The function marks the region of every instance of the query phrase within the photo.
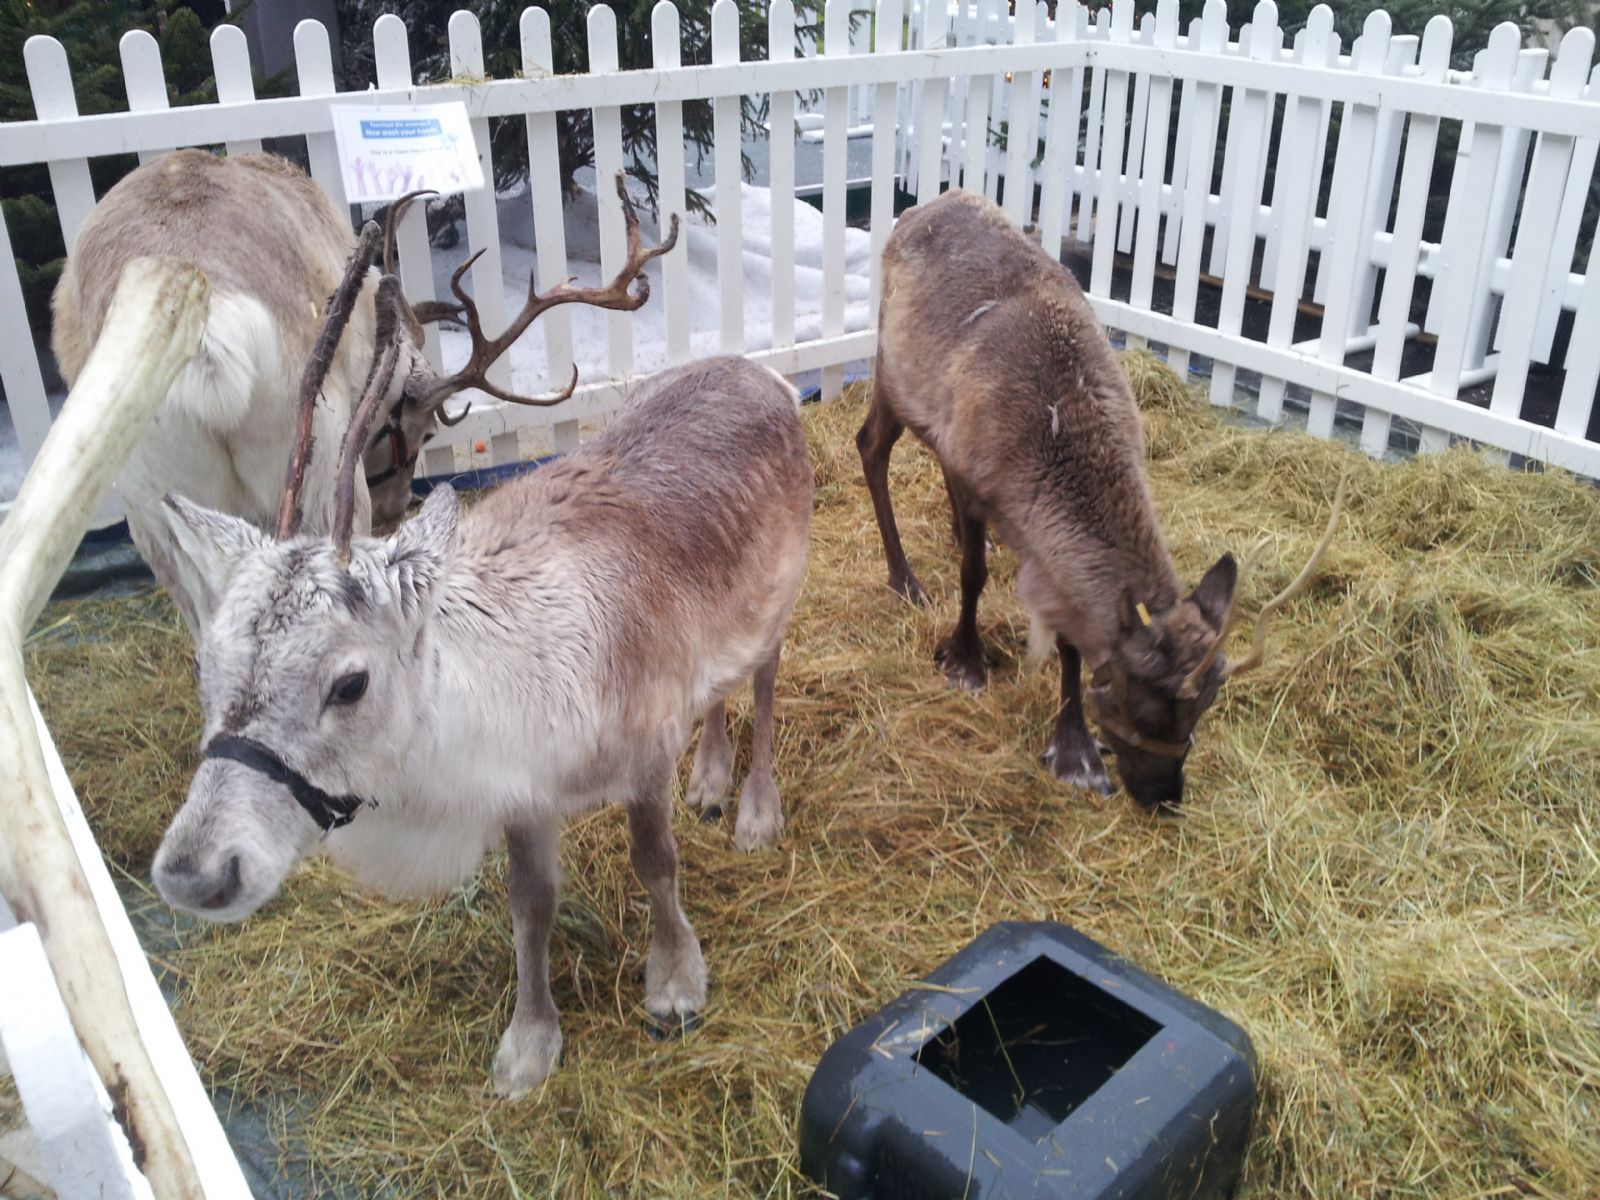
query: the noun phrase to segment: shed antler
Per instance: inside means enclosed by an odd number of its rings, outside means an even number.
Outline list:
[[[467,365],[455,374],[439,381],[424,403],[436,403],[449,394],[473,386],[503,401],[530,406],[551,406],[571,397],[578,379],[576,367],[565,390],[547,397],[527,397],[508,392],[487,380],[487,372],[539,315],[558,305],[576,303],[617,311],[635,311],[647,301],[650,291],[648,277],[641,273],[648,261],[668,253],[676,245],[680,222],[678,215],[672,215],[669,236],[657,246],[647,248],[642,245],[637,214],[626,190],[624,172],[616,173],[616,186],[626,223],[627,258],[618,274],[607,285],[597,288],[574,288],[569,280],[542,296],[536,289],[534,277],[530,276],[526,304],[500,335],[491,339],[484,334],[474,301],[461,285],[462,278],[484,251],[480,251],[462,263],[452,276],[449,287],[459,303],[455,314],[466,322],[473,345]],[[443,424],[455,424],[465,416],[465,411],[451,419],[439,414]],[[637,278],[638,288],[630,293],[629,287]],[[430,312],[431,318],[445,314]]]
[[[1309,559],[1289,585],[1265,603],[1255,619],[1250,650],[1244,658],[1226,664],[1223,674],[1225,680],[1259,667],[1264,658],[1269,621],[1280,609],[1303,590],[1310,581],[1330,546],[1340,517],[1349,479],[1349,471],[1345,470],[1338,485],[1327,525],[1322,536]],[[1205,656],[1183,681],[1178,694],[1191,697],[1197,694],[1204,677],[1220,653],[1234,625],[1236,601],[1231,603],[1220,633]]]

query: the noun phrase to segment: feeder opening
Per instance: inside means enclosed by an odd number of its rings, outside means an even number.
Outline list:
[[[1135,1055],[1160,1030],[1160,1024],[1046,957],[1039,957],[1008,979],[919,1049],[915,1060],[947,1084],[1032,1141],[1042,1140]]]

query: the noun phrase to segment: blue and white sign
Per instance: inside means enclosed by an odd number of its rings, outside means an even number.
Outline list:
[[[352,203],[387,202],[413,191],[431,189],[443,195],[478,189],[485,184],[465,106],[460,101],[446,104],[378,107],[340,104],[333,107],[334,126],[347,198]]]

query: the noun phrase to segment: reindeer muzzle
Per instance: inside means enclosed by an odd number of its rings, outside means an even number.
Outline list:
[[[350,795],[334,796],[315,786],[301,774],[289,766],[272,750],[253,740],[232,735],[219,735],[208,744],[203,753],[203,758],[225,758],[239,763],[259,772],[288,789],[294,798],[323,831],[324,835],[351,822],[359,809],[364,806],[377,807],[377,802]]]

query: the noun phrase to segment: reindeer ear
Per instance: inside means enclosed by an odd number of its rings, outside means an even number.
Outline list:
[[[1231,608],[1238,577],[1238,565],[1231,553],[1225,553],[1210,569],[1188,597],[1199,609],[1209,624],[1219,632],[1224,628]]]
[[[459,516],[459,507],[455,491],[448,485],[440,485],[430,493],[416,516],[404,523],[388,543],[389,566],[398,587],[403,608],[408,616],[418,616],[431,610],[433,591],[446,572],[454,550]]]
[[[207,625],[223,593],[234,566],[241,557],[264,544],[265,536],[257,527],[240,518],[205,508],[175,494],[167,494],[164,501],[175,545],[174,566],[181,584],[194,608],[194,614],[201,627]]]

